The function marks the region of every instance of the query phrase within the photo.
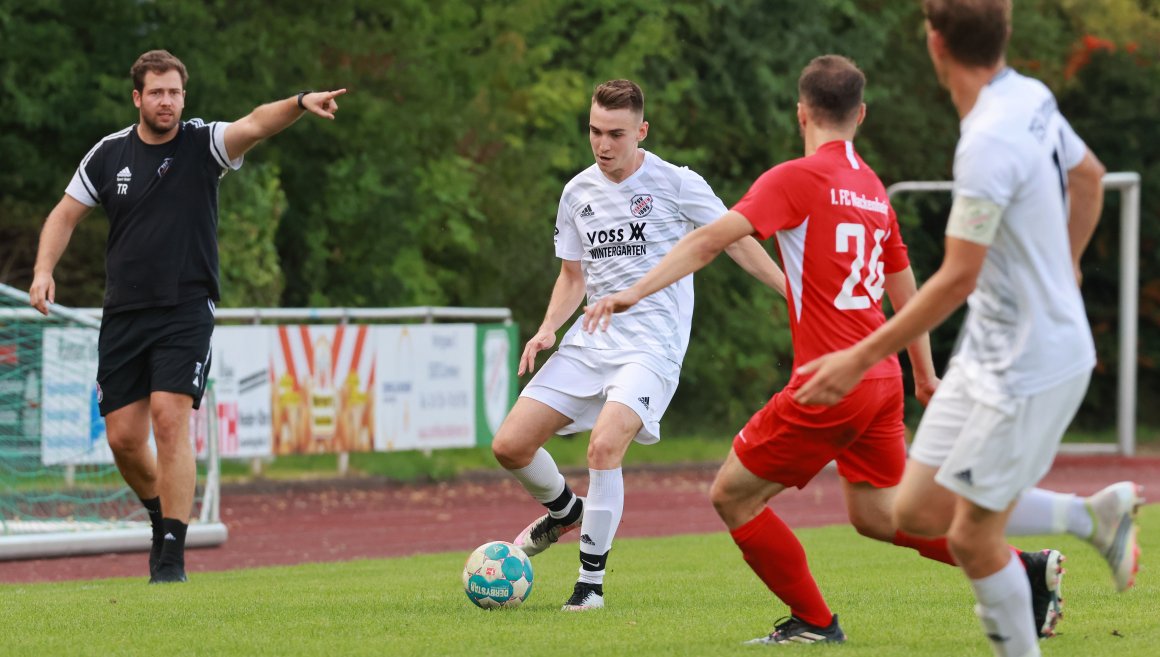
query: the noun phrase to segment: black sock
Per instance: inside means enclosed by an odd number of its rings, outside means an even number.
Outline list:
[[[164,518],[162,523],[164,532],[163,539],[163,547],[161,557],[161,566],[172,565],[184,568],[184,549],[187,530],[187,524],[178,520],[170,518]]]
[[[147,511],[151,524],[153,539],[156,541],[160,541],[164,535],[163,530],[161,500],[159,496],[149,499],[141,499],[141,503]]]
[[[564,489],[558,497],[550,502],[544,504],[552,516],[554,522],[561,525],[565,525],[570,524],[578,520],[582,511],[582,504],[566,483]],[[563,511],[575,499],[576,501],[563,517],[557,517],[554,515]]]

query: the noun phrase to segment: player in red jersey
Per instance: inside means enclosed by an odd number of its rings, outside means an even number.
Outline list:
[[[702,267],[733,241],[752,234],[764,239],[774,236],[786,275],[795,360],[802,362],[857,342],[886,322],[880,304],[884,292],[897,310],[917,291],[915,279],[883,184],[855,151],[852,140],[865,115],[862,72],[845,57],[829,55],[816,58],[803,70],[799,83],[798,118],[805,142],[806,157],[786,162],[765,172],[731,211],[711,226],[692,232],[651,272],[630,289],[605,298],[586,310],[586,329],[608,324],[610,316],[673,280]],[[830,460],[837,460],[851,521],[862,535],[899,543],[890,515],[890,506],[905,463],[904,394],[898,357],[892,356],[878,363],[837,407],[802,407],[792,400],[801,380],[795,375],[738,433],[712,488],[711,499],[748,563],[769,588],[791,608],[792,617],[768,636],[755,640],[762,643],[842,641],[845,637],[808,570],[804,549],[789,528],[766,504],[788,486],[804,487]],[[925,403],[938,384],[925,334],[909,346],[919,400]],[[934,558],[950,560],[936,540],[914,539],[905,543]]]
[[[807,156],[775,166],[760,177],[734,208],[715,222],[686,236],[652,271],[627,290],[607,296],[586,309],[585,331],[607,326],[613,313],[626,309],[653,292],[704,266],[727,246],[748,235],[774,236],[786,275],[795,360],[803,363],[821,355],[856,343],[885,322],[880,302],[884,292],[898,311],[916,294],[916,282],[883,184],[855,151],[852,140],[865,115],[862,72],[845,57],[829,55],[813,59],[800,75],[798,114]],[[831,459],[837,462],[851,523],[864,536],[912,548],[931,559],[954,565],[944,538],[919,538],[896,531],[890,509],[905,466],[904,392],[898,359],[894,354],[873,366],[852,391],[833,407],[803,406],[792,399],[802,380],[798,375],[742,428],[712,487],[711,500],[751,568],[777,597],[790,607],[791,617],[751,643],[844,642],[845,636],[810,574],[803,548],[790,529],[766,504],[788,486],[804,487]],[[926,333],[908,345],[919,400],[925,404],[938,386]]]

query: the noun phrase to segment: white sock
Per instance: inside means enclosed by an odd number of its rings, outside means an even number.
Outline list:
[[[565,480],[550,454],[544,449],[540,447],[535,454],[531,463],[526,467],[510,471],[532,497],[545,506],[558,502],[560,497],[566,490]],[[575,503],[576,498],[573,494],[559,510],[548,509],[554,517],[564,517]]]
[[[1088,538],[1093,530],[1091,518],[1084,503],[1084,499],[1073,494],[1060,493],[1038,488],[1033,488],[1024,492],[1020,497],[1008,520],[1006,535],[1026,535],[1070,533],[1081,538]]]
[[[621,467],[610,470],[598,470],[590,469],[590,481],[585,506],[580,539],[580,557],[581,563],[579,581],[595,584],[602,584],[609,551],[623,512],[624,500],[623,475]]]
[[[1038,645],[1038,638],[1031,606],[1031,592],[1025,569],[1019,558],[1012,553],[1006,566],[995,574],[971,582],[978,603],[975,610],[996,657],[1037,657],[1041,654]]]

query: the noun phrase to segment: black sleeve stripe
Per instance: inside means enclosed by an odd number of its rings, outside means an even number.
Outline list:
[[[210,124],[210,147],[217,162],[224,168],[230,168],[230,163],[227,157],[223,155],[217,145],[216,132],[220,126],[219,122],[214,122]]]
[[[86,172],[82,169],[78,169],[79,177],[87,192],[91,195],[93,200],[100,205],[100,201],[95,189]]]

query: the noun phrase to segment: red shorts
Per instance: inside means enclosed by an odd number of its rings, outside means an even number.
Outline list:
[[[839,474],[850,483],[866,482],[877,488],[893,487],[901,481],[906,459],[905,430],[903,422],[904,396],[901,377],[863,380],[835,406],[802,406],[792,399],[798,387],[788,387],[773,396],[766,406],[753,416],[734,440],[733,449],[746,469],[767,481],[802,488],[831,460],[837,460]]]

